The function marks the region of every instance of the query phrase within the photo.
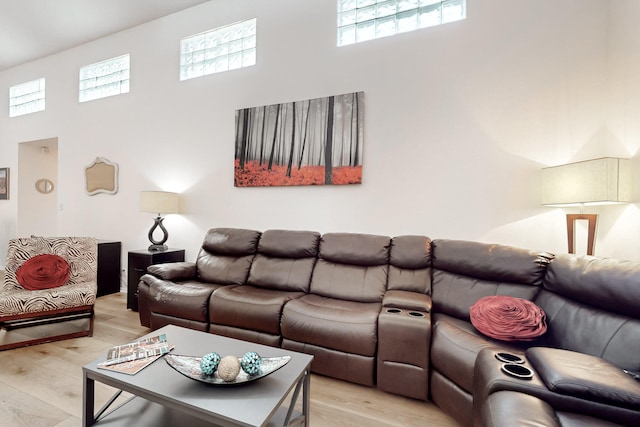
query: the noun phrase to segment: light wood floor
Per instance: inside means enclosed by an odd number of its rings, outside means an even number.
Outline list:
[[[126,294],[120,293],[99,298],[96,304],[96,316],[94,336],[89,338],[81,338],[0,352],[0,424],[4,427],[76,427],[81,425],[82,403],[82,366],[103,355],[109,347],[131,341],[150,330],[140,326],[137,313],[126,309]],[[311,385],[311,410],[310,423],[312,427],[351,426],[414,426],[453,427],[458,424],[432,404],[405,398],[382,392],[374,388],[360,386],[312,374]],[[113,389],[101,384],[96,384],[96,407],[101,407],[113,393]]]

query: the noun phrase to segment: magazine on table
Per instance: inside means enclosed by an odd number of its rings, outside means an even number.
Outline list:
[[[98,368],[131,374],[135,374],[156,360],[163,355],[168,353],[174,348],[166,341],[166,335],[164,334],[113,347],[108,350],[106,360],[97,365]]]

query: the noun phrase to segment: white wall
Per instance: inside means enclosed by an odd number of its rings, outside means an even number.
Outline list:
[[[625,145],[633,157],[635,200],[640,202],[640,54],[640,28],[637,21],[640,16],[640,2],[633,0],[611,1],[608,59],[608,96],[606,104],[608,108],[607,120],[608,146]],[[608,216],[606,234],[602,235],[609,250],[622,253],[624,257],[637,260],[640,256],[640,247],[637,243],[640,236],[639,203],[635,204],[626,209],[620,209],[617,217]],[[612,223],[618,219],[618,223]]]
[[[267,2],[244,0],[217,0],[115,35],[0,73],[0,88],[41,77],[47,78],[47,111],[9,120],[6,103],[0,103],[0,166],[16,167],[18,142],[53,137],[59,140],[58,234],[90,235],[123,241],[123,251],[145,248],[152,215],[137,211],[139,190],[158,189],[181,192],[185,214],[169,216],[164,222],[170,233],[169,245],[187,249],[187,258],[193,260],[207,228],[222,226],[364,232],[392,235],[413,234],[501,243],[566,253],[565,211],[540,207],[538,181],[540,167],[599,156],[633,156],[638,147],[638,96],[625,97],[629,88],[638,92],[637,71],[638,34],[633,18],[640,16],[634,1],[592,0],[495,0],[469,1],[466,21],[341,48],[335,47],[336,4],[328,0],[274,0]],[[234,114],[236,109],[352,92],[365,91],[365,138],[362,185],[277,188],[234,188],[233,183]],[[182,37],[254,16],[258,19],[258,55],[255,67],[179,82],[179,41]],[[130,94],[79,104],[77,96],[78,67],[130,52],[132,75]],[[601,215],[596,254],[640,260],[640,248],[628,239],[630,229],[638,236],[640,213],[637,204],[598,210]],[[99,155],[119,164],[120,191],[115,195],[85,195],[83,169]],[[16,201],[0,202],[0,248],[15,232]],[[625,116],[616,115],[619,98],[626,99]],[[610,75],[627,72],[625,82],[611,82]]]

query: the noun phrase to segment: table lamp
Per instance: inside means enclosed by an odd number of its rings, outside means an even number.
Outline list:
[[[626,203],[631,201],[631,165],[629,159],[606,157],[546,168],[542,169],[541,181],[542,193],[542,205],[559,207],[580,206],[580,214],[567,214],[568,253],[575,253],[575,220],[588,220],[587,255],[594,255],[595,236],[597,221],[597,214],[584,214],[584,206],[609,204]]]
[[[148,236],[151,243],[149,247],[149,251],[163,251],[167,249],[165,242],[168,240],[168,232],[162,223],[164,219],[161,214],[179,213],[179,197],[178,193],[159,191],[140,191],[140,211],[157,213],[157,217],[155,217],[153,225],[149,231]],[[158,241],[155,240],[153,234],[158,227],[163,233],[162,239]]]

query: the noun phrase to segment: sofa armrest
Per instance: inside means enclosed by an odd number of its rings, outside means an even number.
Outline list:
[[[483,405],[492,394],[502,391],[515,391],[533,396],[544,401],[556,411],[581,414],[605,420],[623,425],[640,425],[640,411],[628,404],[613,403],[602,399],[590,399],[584,395],[578,395],[561,393],[557,390],[550,390],[545,383],[540,372],[537,371],[533,361],[529,359],[530,349],[526,350],[523,365],[533,370],[533,377],[529,379],[523,379],[512,377],[502,372],[501,367],[503,363],[495,357],[495,353],[501,350],[488,348],[479,352],[475,362],[475,366],[473,378],[473,406],[474,418],[479,420]],[[544,348],[552,352],[561,352],[565,350]],[[616,379],[612,377],[609,383],[614,387]],[[625,380],[636,382],[633,378],[629,377]],[[622,375],[628,375],[619,370]]]
[[[640,383],[626,373],[620,368],[598,357],[566,350],[541,347],[533,347],[526,351],[527,358],[549,390],[558,393],[607,404],[640,410]]]
[[[430,296],[422,293],[398,290],[390,290],[385,293],[383,300],[383,307],[390,307],[423,312],[427,313],[431,311],[432,301]]]
[[[558,411],[542,399],[524,393],[509,391],[499,391],[489,396],[482,408],[480,416],[474,423],[483,427],[507,427],[529,425],[552,427],[573,426],[606,427],[620,427],[620,425],[601,418],[597,418],[578,413]]]
[[[147,273],[159,278],[170,281],[180,281],[193,279],[197,279],[197,273],[196,264],[193,262],[175,262],[171,263],[167,263],[150,265],[147,269]]]

